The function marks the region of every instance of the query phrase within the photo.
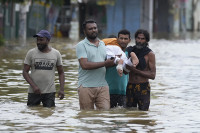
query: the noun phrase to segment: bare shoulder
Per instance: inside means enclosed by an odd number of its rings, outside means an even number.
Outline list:
[[[150,61],[151,63],[153,61],[154,63],[155,59],[155,55],[153,51],[149,52],[146,56],[146,59]]]
[[[155,57],[155,55],[153,51],[152,51],[148,53],[148,56],[153,57]]]

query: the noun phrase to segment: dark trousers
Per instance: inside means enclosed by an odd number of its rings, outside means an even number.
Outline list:
[[[147,83],[135,84],[128,83],[126,93],[126,107],[137,107],[138,104],[139,110],[147,111],[149,109],[150,101],[150,85],[148,81]]]
[[[110,107],[113,108],[118,106],[122,106],[125,107],[126,103],[126,96],[125,95],[111,94],[110,95]]]
[[[43,105],[43,107],[55,107],[55,92],[52,93],[37,94],[33,93],[28,93],[28,100],[27,105],[30,106],[35,106],[40,105],[41,101]]]

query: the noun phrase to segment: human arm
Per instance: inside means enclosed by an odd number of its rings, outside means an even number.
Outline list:
[[[130,58],[125,60],[124,62],[125,62],[123,65],[123,71],[124,69],[123,73],[126,74],[127,74],[131,71],[129,70],[130,68],[128,70],[126,66],[132,67],[136,67],[134,66],[133,65],[131,57]]]
[[[98,53],[90,52],[90,48],[87,48],[87,44],[85,47],[85,43],[81,42],[77,44],[76,49],[76,54],[80,65],[83,70],[91,70],[103,67],[108,67],[114,65],[114,60],[108,59],[105,61],[104,61],[106,57],[106,53],[105,49],[106,50],[104,45],[100,45],[99,47],[102,52],[98,54],[101,54],[99,55],[95,55]],[[100,60],[98,61],[100,62],[94,62],[96,61],[87,60],[91,58],[94,59],[95,56],[101,56]]]
[[[57,68],[59,79],[60,85],[60,89],[58,93],[58,98],[59,96],[60,100],[64,98],[64,84],[65,80],[63,66],[61,65],[59,66],[57,66]]]
[[[102,67],[109,67],[114,65],[114,60],[108,59],[106,61],[100,62],[91,62],[87,60],[89,59],[85,58],[80,58],[79,61],[81,67],[83,68],[81,69],[88,70],[96,69]]]
[[[30,85],[32,87],[35,94],[41,94],[41,92],[37,85],[34,83],[29,74],[30,66],[31,65],[24,64],[23,72],[23,76],[24,78]]]
[[[139,62],[139,60],[134,52],[132,52],[130,53],[132,64],[133,62],[133,66],[136,67]]]
[[[156,73],[156,65],[155,65],[156,63],[155,58],[155,54],[152,52],[151,51],[148,55],[148,69],[146,70],[140,70],[133,67],[131,67],[128,65],[126,65],[126,68],[130,70],[135,74],[136,74],[145,78],[151,79],[155,79]]]
[[[116,68],[119,75],[120,76],[124,75],[123,74],[123,62],[125,62],[121,59],[117,62],[118,66],[117,64]]]

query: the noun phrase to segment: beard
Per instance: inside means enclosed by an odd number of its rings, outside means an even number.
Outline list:
[[[119,44],[122,49],[126,48],[128,44],[122,43],[120,44]]]
[[[98,34],[99,33],[91,33],[93,34],[88,35],[90,34],[87,34],[87,38],[93,40],[97,38]]]
[[[136,42],[136,47],[137,49],[141,49],[147,46],[148,45],[145,41],[145,43]]]
[[[41,51],[42,51],[49,45],[45,44],[37,44],[38,49]]]

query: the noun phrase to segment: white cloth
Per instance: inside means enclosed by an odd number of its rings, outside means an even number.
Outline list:
[[[129,60],[126,56],[126,54],[122,51],[120,47],[115,45],[107,45],[106,48],[107,59],[113,57],[115,58],[115,61],[114,61],[116,65],[117,60],[122,59],[124,61],[123,64],[123,70],[127,71],[125,72],[129,72],[131,71],[127,69],[126,66],[126,65],[133,66],[133,64],[130,57]],[[119,59],[118,55],[122,55],[121,56]]]
[[[133,66],[133,64],[131,60],[131,58],[128,59],[124,61],[125,63],[126,64],[130,66]]]
[[[115,58],[115,62],[114,60],[115,64],[118,64],[116,62],[121,59],[125,61],[126,60],[128,60],[128,58],[127,58],[125,53],[123,52],[119,46],[113,45],[107,45],[106,48],[107,59],[113,57]],[[120,58],[118,57],[121,56]]]

